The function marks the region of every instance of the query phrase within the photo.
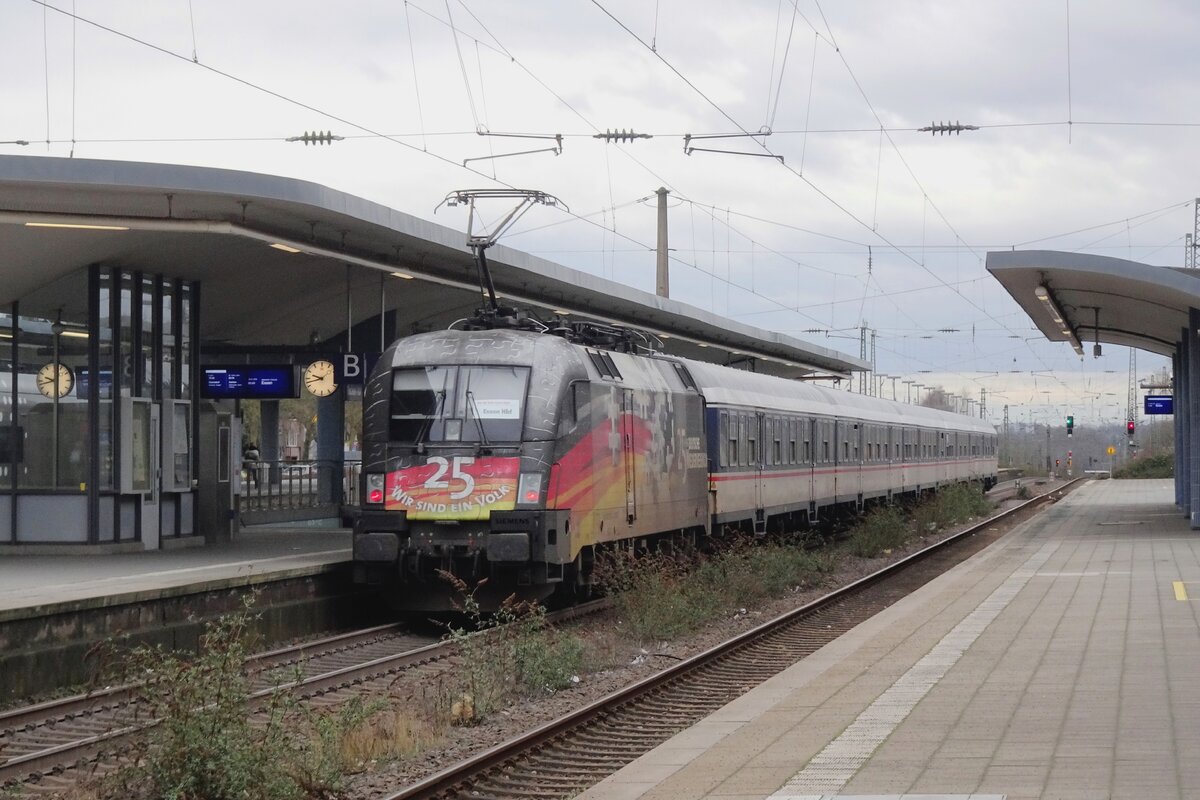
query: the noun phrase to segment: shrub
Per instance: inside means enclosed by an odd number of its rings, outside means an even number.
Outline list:
[[[887,551],[903,546],[909,535],[909,530],[899,510],[891,506],[877,508],[868,513],[852,532],[849,539],[848,550],[854,555],[865,558],[874,558]]]
[[[578,637],[560,632],[546,621],[544,608],[538,604],[508,598],[494,614],[486,615],[465,583],[452,575],[442,574],[460,594],[460,608],[467,618],[468,625],[448,628],[447,638],[458,645],[460,664],[457,681],[449,687],[448,705],[452,723],[473,724],[494,711],[515,696],[553,692],[570,685],[572,677],[578,673],[583,660],[583,643]]]
[[[628,553],[611,553],[599,560],[598,581],[612,594],[628,635],[636,639],[670,640],[692,631],[735,608],[809,584],[831,568],[831,556],[814,554],[793,543],[744,540],[715,556],[654,554],[636,557]]]
[[[136,745],[131,763],[100,782],[98,796],[108,798],[175,798],[179,800],[281,800],[334,797],[341,789],[345,770],[359,766],[347,761],[345,743],[349,735],[385,706],[384,702],[354,698],[335,707],[319,710],[303,705],[280,687],[289,676],[277,676],[277,688],[261,703],[255,703],[242,667],[250,649],[253,618],[249,611],[254,599],[248,599],[244,609],[207,624],[196,654],[167,651],[160,647],[140,646],[117,656],[124,679],[136,686],[143,721],[158,721]]]
[[[1174,453],[1166,453],[1157,455],[1138,458],[1127,463],[1113,473],[1113,478],[1130,478],[1137,479],[1160,478],[1169,478],[1174,476]]]
[[[984,516],[992,511],[993,505],[984,495],[981,487],[976,484],[954,484],[940,489],[913,509],[912,516],[914,526],[919,533],[947,527],[974,517]]]
[[[699,559],[658,554],[636,557],[628,553],[612,553],[598,561],[598,579],[607,590],[613,593],[616,606],[627,627],[628,634],[638,639],[669,640],[694,630],[718,614],[723,606],[721,593],[713,588],[725,577],[724,566]],[[704,569],[702,580],[695,577],[691,573]]]
[[[984,495],[981,487],[977,484],[957,484],[940,489],[934,499],[938,525],[947,526],[973,518],[983,516],[991,512],[993,508],[991,503]]]
[[[288,771],[303,790],[303,796],[309,798],[329,798],[338,796],[344,785],[344,775],[350,771],[361,770],[368,760],[348,745],[353,734],[362,730],[364,725],[388,705],[380,699],[369,701],[357,694],[333,710],[318,712],[306,706],[298,706],[304,735],[291,737],[292,751]]]

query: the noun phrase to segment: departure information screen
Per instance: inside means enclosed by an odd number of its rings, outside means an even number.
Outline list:
[[[201,390],[201,396],[210,399],[283,399],[297,397],[296,368],[292,365],[269,366],[255,365],[237,365],[233,366],[204,366]]]
[[[1144,398],[1144,413],[1147,415],[1166,415],[1173,414],[1173,396],[1167,395],[1146,395]]]

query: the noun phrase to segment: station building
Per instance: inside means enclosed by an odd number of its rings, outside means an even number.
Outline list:
[[[442,328],[469,315],[481,303],[476,269],[463,233],[320,185],[274,176],[208,168],[46,157],[0,156],[0,554],[42,549],[74,550],[151,549],[225,540],[237,530],[242,455],[237,398],[259,399],[262,418],[261,458],[272,465],[267,484],[280,473],[279,398],[299,394],[305,368],[318,378],[316,462],[311,466],[318,512],[337,518],[353,500],[343,440],[344,406],[376,355],[396,336]],[[752,327],[498,245],[487,251],[496,287],[506,300],[533,310],[636,327],[657,334],[667,352],[794,378],[843,377],[868,365],[858,359]],[[247,395],[246,380],[260,387]]]

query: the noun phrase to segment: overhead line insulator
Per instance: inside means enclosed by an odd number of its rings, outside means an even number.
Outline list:
[[[330,131],[305,131],[302,136],[289,137],[284,141],[293,142],[302,142],[307,146],[310,144],[319,145],[330,144],[334,141],[341,141],[345,138],[339,135],[335,135]]]
[[[594,134],[592,138],[599,139],[610,142],[627,143],[631,142],[635,139],[649,139],[654,137],[650,134],[642,133],[636,133],[631,129],[627,131],[622,129],[620,130],[607,130],[603,133]]]
[[[957,121],[952,123],[948,122],[943,123],[939,122],[932,123],[930,126],[923,127],[918,129],[919,132],[929,132],[933,135],[953,133],[957,135],[964,131],[970,131],[979,130],[979,126],[963,124]]]

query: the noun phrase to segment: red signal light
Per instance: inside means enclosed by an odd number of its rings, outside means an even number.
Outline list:
[[[383,500],[383,491],[379,489],[374,489],[369,492],[369,502],[374,503],[381,503]]]
[[[1127,433],[1129,436],[1133,436],[1135,432],[1135,423],[1132,419],[1127,422]]]

